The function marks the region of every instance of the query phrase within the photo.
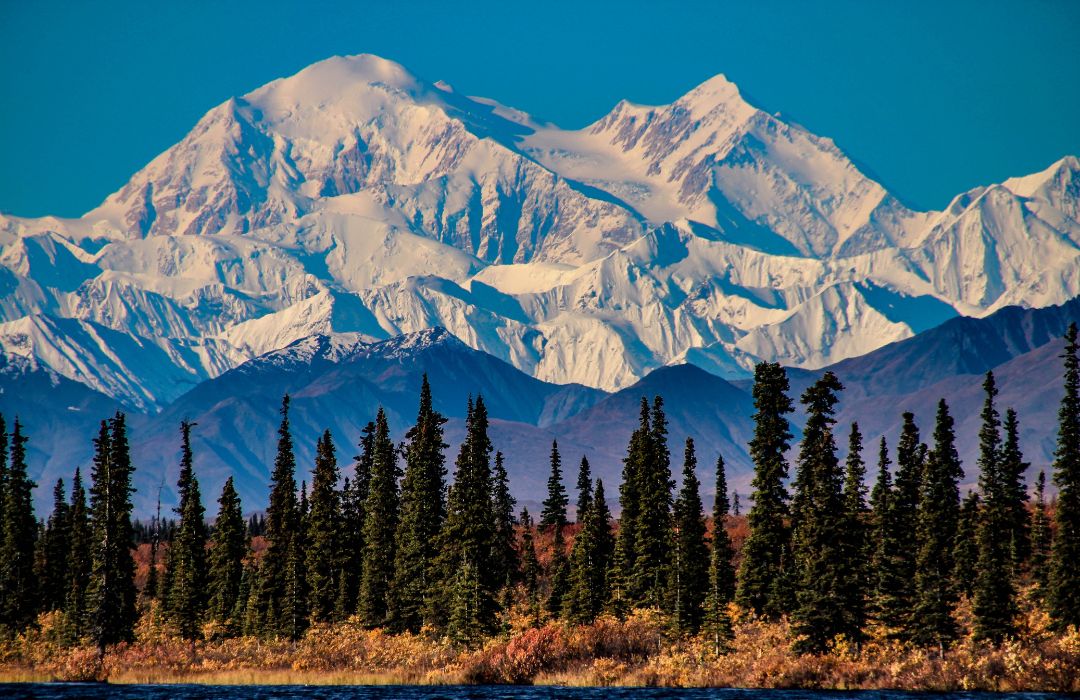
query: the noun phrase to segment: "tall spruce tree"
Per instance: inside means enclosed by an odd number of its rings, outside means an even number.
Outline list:
[[[289,563],[293,541],[300,527],[295,474],[296,467],[289,418],[290,397],[287,393],[283,398],[280,410],[281,420],[278,431],[277,451],[271,478],[270,496],[265,518],[265,535],[267,546],[258,570],[260,575],[253,591],[254,608],[249,616],[249,629],[263,636],[289,635],[291,622],[298,612],[292,609],[295,595],[287,595],[290,584]]]
[[[1070,626],[1080,627],[1080,348],[1076,323],[1071,323],[1065,335],[1064,362],[1064,394],[1058,414],[1059,423],[1053,474],[1053,480],[1058,489],[1058,497],[1054,515],[1056,530],[1052,550],[1048,588],[1050,613],[1056,624],[1062,628]]]
[[[4,519],[4,504],[6,489],[8,469],[8,436],[6,420],[4,416],[0,413],[0,544],[2,544],[2,530]]]
[[[43,555],[39,569],[36,573],[42,612],[63,609],[67,590],[67,574],[71,533],[71,518],[63,479],[58,479],[53,490],[53,506],[45,528],[40,548]]]
[[[662,397],[654,396],[650,419],[651,434],[648,442],[649,450],[638,475],[639,508],[634,549],[634,566],[632,570],[631,589],[635,603],[644,607],[663,607],[670,574],[671,558],[673,489],[675,483],[671,475],[669,449],[667,443],[667,423]]]
[[[849,435],[842,499],[843,505],[843,534],[840,543],[844,550],[843,557],[845,562],[840,591],[841,606],[845,613],[845,628],[850,631],[855,642],[862,642],[867,615],[867,604],[870,582],[870,560],[865,479],[866,469],[862,454],[862,435],[857,423],[852,423]]]
[[[354,458],[354,472],[352,480],[345,479],[341,495],[342,508],[339,588],[335,609],[335,617],[341,621],[356,613],[363,563],[364,543],[363,534],[366,504],[370,489],[371,470],[374,457],[374,444],[375,424],[370,420],[363,429],[360,444],[360,453]]]
[[[91,519],[93,535],[92,571],[87,591],[90,633],[101,655],[109,645],[133,640],[136,617],[136,591],[134,581],[135,566],[130,549],[133,539],[131,520],[132,468],[124,413],[117,412],[114,417],[102,423],[96,440],[91,493]]]
[[[1049,568],[1050,554],[1052,550],[1052,535],[1045,497],[1045,471],[1040,471],[1036,479],[1035,501],[1032,513],[1030,530],[1031,538],[1031,548],[1030,565],[1031,579],[1035,586],[1035,596],[1041,602],[1045,602],[1049,577]]]
[[[515,544],[515,525],[514,512],[516,501],[510,491],[509,477],[505,467],[503,453],[496,451],[494,463],[492,489],[492,507],[495,519],[495,536],[493,548],[493,564],[495,568],[495,581],[501,581],[502,586],[509,588],[518,571],[518,565]]]
[[[743,557],[739,570],[736,602],[743,608],[766,618],[777,619],[791,608],[791,600],[786,583],[790,554],[790,534],[786,520],[788,516],[788,494],[784,485],[788,470],[785,454],[792,436],[786,415],[794,410],[791,399],[786,395],[790,385],[784,368],[777,363],[762,362],[756,366],[753,394],[756,411],[754,415],[754,435],[750,443],[750,455],[754,464],[753,503],[748,518],[750,532],[743,548]]]
[[[385,411],[380,407],[376,417],[370,489],[365,507],[365,520],[363,534],[365,548],[360,585],[359,613],[365,624],[372,628],[381,625],[386,621],[392,580],[394,576],[395,548],[395,535],[399,518],[399,495],[398,481],[402,474],[398,461],[398,454],[390,437],[390,431]]]
[[[577,522],[584,522],[585,512],[592,502],[592,483],[591,468],[587,458],[583,454],[579,467],[578,475],[576,484],[578,493],[577,508]]]
[[[973,597],[979,551],[977,540],[982,500],[977,491],[969,491],[961,504],[956,537],[953,549],[954,565],[952,582],[957,594],[969,597]]]
[[[933,448],[929,453],[924,467],[917,513],[917,540],[919,545],[915,575],[915,606],[912,618],[913,640],[922,646],[937,646],[941,651],[957,637],[958,629],[952,614],[957,602],[957,592],[952,579],[955,564],[953,553],[960,515],[959,482],[964,473],[955,444],[954,423],[945,400],[941,399],[938,404]]]
[[[609,527],[602,510],[595,502],[587,502],[584,508],[579,508],[579,520],[581,527],[574,542],[569,563],[569,580],[568,589],[562,601],[562,617],[575,624],[588,624],[594,621],[601,611],[605,600],[606,569],[604,532]],[[602,495],[602,482],[598,481],[597,486]],[[592,484],[588,488],[591,495]]]
[[[208,614],[211,619],[223,625],[225,633],[231,635],[240,632],[237,603],[242,596],[243,560],[247,551],[247,538],[240,499],[235,489],[233,477],[229,476],[225,483],[218,501],[219,507],[212,539],[212,546],[209,552],[208,581]]]
[[[10,439],[10,459],[3,490],[3,515],[0,545],[0,558],[4,563],[0,570],[0,624],[11,630],[22,630],[34,620],[37,611],[39,590],[34,574],[34,556],[38,530],[37,521],[33,512],[32,489],[37,485],[27,476],[26,445],[28,438],[24,435],[21,421],[16,417]]]
[[[308,544],[306,550],[306,564],[308,603],[312,622],[327,622],[333,619],[339,588],[342,514],[338,484],[340,476],[331,432],[327,428],[317,442],[307,525]]]
[[[194,472],[190,435],[193,424],[184,420],[181,424],[181,458],[177,488],[179,504],[175,511],[179,517],[178,528],[169,548],[168,567],[170,574],[170,586],[167,602],[169,615],[183,639],[192,640],[201,636],[200,630],[207,600],[206,596],[207,584],[205,508],[202,503],[198,479]]]
[[[875,622],[892,636],[900,625],[904,614],[902,592],[906,584],[902,577],[896,554],[898,547],[896,540],[896,510],[892,503],[896,497],[889,468],[891,463],[886,439],[882,437],[879,445],[878,476],[871,494],[871,516],[873,548],[871,558],[872,611]]]
[[[446,517],[446,479],[444,429],[447,419],[434,409],[428,377],[423,375],[416,423],[407,433],[404,451],[405,469],[400,498],[400,523],[397,531],[393,591],[389,615],[394,628],[416,632],[425,624],[434,621],[425,619],[424,612],[427,608],[427,597],[436,573],[434,568],[438,553],[439,536]]]
[[[86,500],[80,469],[75,468],[69,514],[69,525],[70,539],[66,571],[64,611],[64,638],[67,643],[75,643],[83,637],[87,631],[87,604],[86,595],[92,567],[92,537]]]
[[[797,650],[803,653],[823,653],[838,635],[856,637],[861,630],[849,628],[843,595],[853,570],[846,539],[846,521],[842,494],[843,474],[837,455],[832,427],[835,423],[834,409],[843,386],[832,372],[827,372],[802,394],[801,401],[806,408],[807,419],[798,458],[792,513],[792,538],[796,604],[792,612]]]
[[[562,480],[561,456],[559,451],[557,441],[553,440],[550,455],[550,470],[547,485],[547,496],[544,501],[539,524],[541,528],[545,528],[560,533],[567,523],[567,508],[569,501],[566,489]]]
[[[631,436],[626,456],[623,461],[622,481],[620,487],[620,504],[621,512],[615,552],[609,577],[611,601],[610,608],[615,615],[621,617],[633,607],[634,602],[632,586],[636,559],[635,549],[641,509],[641,478],[652,451],[652,434],[649,402],[643,396],[640,403],[639,424]]]
[[[921,443],[919,430],[911,411],[902,414],[902,426],[897,445],[896,473],[894,485],[888,501],[889,512],[886,519],[890,530],[883,535],[885,539],[878,571],[879,583],[875,604],[877,621],[884,627],[891,638],[908,640],[912,633],[912,609],[915,598],[914,581],[918,551],[916,532],[921,478],[927,453],[927,446]]]
[[[1024,461],[1020,443],[1020,429],[1018,416],[1015,410],[1008,408],[1002,425],[1005,435],[1000,454],[1000,470],[1005,507],[1008,514],[1009,529],[1006,535],[1010,545],[1014,571],[1018,573],[1027,562],[1030,555],[1030,544],[1028,496],[1025,474],[1031,463]]]
[[[732,622],[727,609],[735,594],[735,572],[733,564],[734,548],[726,527],[729,506],[725,468],[722,455],[717,458],[716,471],[716,485],[712,517],[713,523],[708,574],[708,590],[705,603],[703,628],[713,647],[713,652],[718,655],[726,648],[733,636]]]
[[[974,592],[974,635],[977,640],[987,640],[997,644],[1015,632],[1016,596],[1012,573],[1012,544],[1008,537],[1012,520],[1009,502],[1009,491],[1001,457],[1000,417],[994,403],[998,392],[993,373],[988,371],[983,386],[986,396],[981,414],[982,424],[980,431],[979,484],[983,494],[984,504],[977,533],[978,556]]]
[[[668,588],[667,608],[670,612],[674,629],[680,634],[695,634],[700,630],[704,615],[704,605],[709,583],[709,554],[706,542],[706,524],[704,510],[700,495],[700,483],[696,474],[697,458],[693,439],[688,437],[685,446],[681,488],[674,504],[674,534]]]
[[[466,432],[455,466],[454,486],[449,491],[447,520],[442,532],[439,567],[441,574],[437,592],[449,595],[431,595],[430,600],[439,608],[430,618],[445,620],[448,635],[456,642],[471,646],[496,629],[498,588],[504,582],[495,580],[495,568],[492,564],[495,522],[492,512],[491,476],[490,457],[493,448],[488,434],[489,422],[483,398],[478,396],[475,404],[470,403],[467,411]]]
[[[536,552],[534,537],[534,524],[531,516],[526,506],[522,512],[520,518],[521,535],[520,548],[521,571],[525,594],[526,613],[532,625],[539,624],[540,613],[539,584],[540,568]]]

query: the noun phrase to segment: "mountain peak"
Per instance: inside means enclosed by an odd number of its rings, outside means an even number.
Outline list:
[[[729,80],[724,74],[718,74],[703,82],[680,98],[675,104],[686,107],[696,114],[705,114],[717,108],[722,106],[728,109],[742,109],[751,107],[742,96],[737,85]]]

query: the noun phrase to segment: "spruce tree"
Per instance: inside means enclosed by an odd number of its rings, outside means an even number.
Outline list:
[[[651,444],[652,438],[650,408],[646,398],[642,397],[640,402],[639,425],[631,436],[625,458],[620,489],[620,520],[615,552],[609,574],[610,596],[610,608],[616,616],[622,617],[634,604],[632,587],[635,564],[635,551],[641,506],[641,477],[652,450]]]
[[[730,537],[725,527],[729,508],[726,476],[723,457],[719,456],[716,467],[716,485],[712,518],[713,522],[708,574],[708,592],[706,597],[703,622],[703,628],[713,647],[714,654],[720,654],[733,637],[732,623],[727,608],[735,594],[735,572],[733,564],[734,548]]]
[[[802,394],[801,401],[806,408],[807,419],[797,463],[796,492],[793,498],[792,519],[793,556],[796,605],[792,612],[797,650],[803,653],[824,653],[830,642],[841,634],[853,639],[861,630],[850,628],[843,595],[854,571],[849,556],[843,496],[843,473],[838,460],[832,427],[835,423],[834,408],[843,386],[832,372],[827,372]]]
[[[897,496],[893,486],[889,467],[891,462],[886,441],[882,436],[879,449],[878,476],[871,494],[872,528],[872,540],[874,544],[871,561],[872,607],[874,620],[891,636],[896,636],[906,616],[903,593],[907,583],[902,576],[898,551],[896,518],[898,510],[892,505]]]
[[[612,528],[612,516],[607,502],[605,488],[602,480],[597,478],[592,489],[593,500],[587,509],[594,520],[597,533],[595,551],[596,561],[594,567],[594,606],[599,614],[610,599],[610,584],[608,580],[615,549],[615,538]]]
[[[76,468],[74,476],[69,514],[69,524],[70,538],[66,571],[64,611],[65,615],[64,637],[67,643],[76,643],[87,631],[87,604],[86,595],[92,567],[92,537],[86,500],[80,469]]]
[[[570,561],[565,550],[566,545],[561,528],[556,528],[552,544],[552,556],[548,568],[549,588],[545,608],[551,617],[556,618],[563,614],[565,601],[570,589]]]
[[[865,479],[866,469],[862,454],[862,435],[857,423],[852,423],[849,436],[842,498],[843,504],[843,534],[839,542],[843,549],[844,567],[840,591],[841,607],[845,612],[845,627],[855,642],[861,642],[867,618],[867,602],[871,578],[869,546]]]
[[[435,610],[429,619],[446,621],[448,636],[457,642],[470,645],[496,630],[497,603],[496,596],[502,581],[497,581],[492,560],[495,534],[495,520],[492,513],[491,475],[490,460],[492,447],[488,432],[489,425],[486,407],[482,397],[478,397],[474,405],[470,401],[466,421],[466,434],[456,462],[454,484],[449,492],[446,524],[443,528],[439,559],[440,582],[430,598]]]
[[[70,509],[67,502],[63,479],[58,479],[53,490],[53,507],[46,525],[41,545],[43,557],[37,577],[42,612],[63,609],[67,591],[67,574],[71,534]]]
[[[37,610],[39,589],[34,574],[34,557],[38,526],[33,510],[32,490],[36,485],[27,474],[26,445],[28,438],[24,435],[20,421],[16,417],[10,439],[10,460],[5,479],[3,494],[3,516],[0,546],[0,561],[4,562],[0,570],[0,624],[11,630],[22,630],[34,620]]]
[[[330,430],[326,430],[317,442],[307,525],[308,544],[306,550],[306,562],[308,605],[312,622],[328,622],[333,618],[339,587],[341,537],[340,532],[342,519],[340,495],[337,489],[340,476],[336,459],[336,452]]]
[[[583,504],[584,508],[579,507],[579,515],[581,528],[574,543],[570,558],[568,591],[562,602],[562,616],[574,624],[589,624],[599,615],[607,598],[606,583],[608,561],[612,547],[608,510],[605,503],[595,499]],[[604,499],[602,480],[596,480],[595,493],[597,499]],[[591,498],[594,492],[591,483],[588,490]]]
[[[194,472],[190,436],[192,424],[184,420],[181,424],[181,459],[177,490],[179,497],[179,505],[175,511],[179,517],[178,527],[169,549],[168,566],[170,573],[170,586],[167,602],[169,614],[181,637],[186,640],[194,640],[201,636],[200,629],[206,603],[207,578],[205,509],[202,504],[198,480]]]
[[[1071,323],[1065,335],[1064,362],[1064,394],[1058,414],[1059,422],[1053,474],[1053,480],[1058,489],[1058,499],[1054,514],[1056,530],[1052,548],[1048,588],[1050,613],[1056,624],[1062,628],[1073,626],[1080,628],[1080,362],[1077,323]]]
[[[701,627],[704,615],[704,604],[709,582],[709,554],[706,542],[706,524],[704,510],[700,495],[700,483],[696,475],[697,461],[693,438],[688,437],[685,446],[681,488],[674,504],[674,534],[668,588],[667,608],[670,612],[675,631],[684,634],[696,634]]]
[[[753,394],[756,411],[754,415],[754,435],[750,443],[750,455],[754,464],[753,503],[748,518],[750,532],[743,548],[743,557],[739,570],[736,600],[740,607],[766,618],[777,619],[791,608],[787,584],[790,536],[786,519],[788,515],[788,494],[784,485],[788,470],[785,454],[792,436],[786,415],[794,410],[788,394],[789,384],[785,369],[777,363],[762,362],[756,366]]]
[[[90,634],[102,656],[107,645],[133,640],[136,617],[136,593],[134,581],[134,561],[130,550],[133,534],[130,518],[132,489],[131,484],[132,469],[124,413],[117,412],[113,418],[102,422],[96,441],[91,492],[91,517],[93,536],[92,571],[87,591]]]
[[[2,544],[2,530],[4,519],[4,505],[7,481],[8,467],[8,435],[6,421],[3,415],[0,413],[0,544]]]
[[[360,454],[354,458],[354,472],[352,480],[345,479],[341,495],[342,509],[339,589],[335,609],[335,618],[343,621],[356,612],[362,572],[364,549],[363,533],[366,503],[370,490],[371,471],[374,458],[374,444],[375,424],[370,420],[363,429],[360,444]]]
[[[434,580],[439,538],[446,516],[446,483],[444,428],[447,419],[433,408],[430,386],[424,373],[416,423],[407,433],[404,451],[405,469],[400,498],[400,523],[396,535],[396,556],[389,618],[396,629],[417,632],[427,621],[424,616],[429,590]]]
[[[387,616],[391,584],[394,576],[395,548],[395,536],[399,515],[399,498],[398,481],[402,474],[398,461],[398,454],[391,440],[389,427],[385,411],[380,407],[376,417],[371,478],[368,498],[365,505],[365,521],[363,530],[364,550],[358,611],[365,624],[372,628],[384,624]]]
[[[918,553],[916,534],[920,484],[928,447],[921,443],[919,431],[911,411],[902,415],[903,424],[897,446],[896,474],[895,483],[888,499],[887,532],[883,534],[884,540],[877,574],[879,583],[875,598],[876,618],[893,639],[909,639],[912,632],[912,609],[915,598],[914,580]]]
[[[567,508],[569,501],[566,489],[562,482],[561,458],[556,440],[553,440],[550,455],[550,471],[547,483],[547,496],[544,501],[539,526],[560,533],[567,523]]]
[[[650,420],[651,434],[649,441],[650,450],[639,475],[639,508],[631,584],[633,599],[637,605],[645,607],[663,607],[670,574],[671,560],[673,488],[675,483],[671,476],[669,451],[667,443],[667,423],[661,396],[654,397]]]
[[[533,533],[534,524],[528,509],[524,508],[520,516],[521,536],[520,553],[522,580],[525,592],[527,614],[533,625],[538,624],[540,612],[539,585],[540,566],[537,558]]]
[[[955,445],[954,423],[945,400],[941,399],[938,405],[933,449],[928,454],[923,473],[917,513],[917,540],[919,545],[915,575],[915,605],[912,617],[913,641],[924,646],[935,646],[942,650],[958,636],[958,630],[952,614],[957,601],[956,589],[952,580],[954,565],[953,547],[957,536],[960,508],[958,484],[964,473]]]
[[[277,451],[271,478],[270,496],[265,518],[265,535],[267,547],[259,567],[259,576],[253,591],[254,606],[249,627],[259,628],[260,635],[269,636],[288,635],[291,620],[295,619],[296,611],[292,609],[295,596],[287,596],[290,580],[290,559],[293,540],[300,527],[295,478],[295,459],[289,419],[290,396],[286,394],[283,398],[280,413],[282,418],[278,431]]]
[[[969,491],[961,505],[956,536],[953,549],[954,565],[952,577],[952,583],[957,594],[969,597],[973,596],[979,552],[977,540],[982,501],[980,495],[974,491]]]
[[[1012,565],[1012,543],[1007,539],[1012,522],[1007,481],[1003,468],[1001,450],[1000,419],[994,404],[997,390],[993,373],[988,371],[983,386],[986,396],[981,415],[982,425],[980,431],[979,484],[983,494],[984,504],[977,532],[978,556],[974,592],[974,635],[977,640],[988,640],[997,644],[1015,632],[1015,617],[1017,613]]]
[[[1030,556],[1030,545],[1028,497],[1025,474],[1031,463],[1024,461],[1019,438],[1020,429],[1018,416],[1015,410],[1008,408],[1002,427],[1005,435],[1000,454],[1000,470],[1005,507],[1008,517],[1008,529],[1005,535],[1010,545],[1013,570],[1018,573]]]
[[[577,522],[584,522],[585,512],[592,502],[592,483],[591,468],[589,463],[587,457],[583,455],[580,463],[576,485],[578,493],[577,508]]]
[[[1030,563],[1031,582],[1035,584],[1035,597],[1041,602],[1045,602],[1049,576],[1049,568],[1050,554],[1052,550],[1052,535],[1045,497],[1045,471],[1040,471],[1036,479],[1035,496],[1035,503],[1031,514],[1030,537],[1031,548]]]
[[[219,507],[212,539],[212,546],[209,552],[208,581],[208,614],[211,619],[224,625],[226,633],[234,634],[240,631],[237,603],[246,591],[241,590],[244,570],[243,561],[247,551],[247,540],[240,499],[235,489],[233,479],[230,475],[225,483],[218,501]],[[250,588],[250,579],[246,583]]]
[[[494,577],[502,586],[509,587],[517,573],[518,567],[515,545],[515,527],[514,512],[516,501],[511,494],[508,474],[505,467],[503,454],[497,451],[494,462],[492,490],[492,507],[495,518],[495,538],[493,548]]]

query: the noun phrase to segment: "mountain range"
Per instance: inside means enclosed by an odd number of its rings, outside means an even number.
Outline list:
[[[535,472],[555,435],[571,457],[588,451],[605,479],[617,477],[618,461],[641,394],[663,393],[671,405],[673,446],[690,433],[702,441],[703,465],[722,450],[735,472],[745,476],[750,413],[745,383],[755,362],[764,359],[790,366],[796,389],[828,366],[849,386],[840,418],[860,417],[869,435],[894,431],[896,407],[908,401],[926,422],[939,393],[974,402],[972,375],[994,366],[1010,376],[1051,382],[1054,340],[1080,292],[1080,160],[1068,155],[1043,171],[958,194],[944,211],[914,211],[859,169],[832,141],[754,106],[722,75],[707,81],[668,106],[643,106],[624,101],[585,129],[567,130],[485,98],[465,96],[445,82],[428,82],[387,59],[363,55],[328,59],[211,109],[188,134],[81,219],[0,217],[0,407],[48,430],[35,446],[39,480],[48,480],[83,462],[87,419],[123,407],[144,439],[139,507],[146,507],[163,480],[168,503],[175,425],[182,416],[200,421],[197,437],[215,488],[229,469],[237,471],[246,503],[261,503],[274,406],[285,388],[296,394],[298,430],[333,427],[348,457],[360,427],[381,402],[402,431],[410,420],[420,371],[431,371],[454,442],[468,393],[482,392],[491,404],[497,440],[516,455],[521,497],[533,497],[543,478]],[[1053,389],[1002,395],[1042,421],[1054,405],[1030,403]],[[1047,461],[1049,425],[1026,427],[1034,461]]]

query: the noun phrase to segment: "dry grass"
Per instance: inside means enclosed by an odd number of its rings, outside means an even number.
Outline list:
[[[0,681],[106,680],[119,683],[293,684],[404,684],[525,683],[579,686],[708,686],[790,688],[1034,691],[1080,692],[1080,632],[1051,633],[1046,616],[1029,607],[1021,621],[1021,637],[996,648],[965,638],[943,654],[883,640],[871,640],[858,650],[840,640],[829,654],[814,657],[793,653],[789,625],[748,619],[737,623],[730,651],[717,657],[703,638],[671,640],[661,617],[653,611],[639,611],[624,621],[604,617],[588,627],[550,623],[533,629],[512,618],[513,633],[475,650],[461,650],[430,635],[391,635],[350,623],[316,626],[298,643],[247,638],[204,641],[192,646],[146,623],[139,626],[137,643],[113,648],[101,660],[91,648],[62,646],[58,641],[59,614],[43,615],[36,630],[0,644]],[[963,607],[958,618],[966,625],[968,612]]]

